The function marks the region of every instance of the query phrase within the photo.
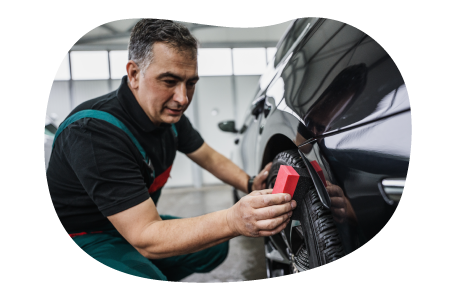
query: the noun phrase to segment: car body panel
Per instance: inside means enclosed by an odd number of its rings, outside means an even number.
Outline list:
[[[387,197],[382,182],[386,179],[395,179],[404,182],[407,174],[411,144],[411,115],[409,99],[403,78],[394,62],[384,49],[370,37],[361,31],[347,24],[328,19],[312,19],[312,24],[301,38],[282,58],[271,62],[265,75],[260,79],[258,92],[255,99],[264,96],[265,110],[258,117],[248,116],[238,137],[241,165],[248,174],[255,175],[280,152],[298,147],[309,161],[316,161],[322,169],[326,179],[343,190],[349,212],[341,218],[334,218],[346,253],[352,252],[374,237],[385,225],[394,213],[399,201]],[[277,247],[283,247],[280,236],[270,237]],[[287,35],[293,33],[293,25]],[[308,21],[301,19],[301,25]],[[281,42],[286,42],[287,36]]]

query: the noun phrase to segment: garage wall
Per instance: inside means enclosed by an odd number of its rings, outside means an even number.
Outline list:
[[[73,84],[73,98],[74,104],[73,102],[74,108],[80,104],[85,101],[89,100],[108,93],[112,90],[109,87],[109,80],[83,80],[79,81],[74,79]]]
[[[227,157],[231,159],[234,146],[235,134],[223,132],[218,128],[218,123],[227,120],[236,120],[237,127],[240,128],[247,108],[253,99],[259,76],[202,76],[198,82],[195,95],[192,103],[186,112],[187,116],[209,145]],[[100,96],[118,88],[121,80],[71,80],[67,81],[54,81],[49,97],[47,115],[57,114],[56,123],[60,124],[74,107],[87,100]],[[178,152],[167,187],[198,186],[222,183],[211,174],[200,168],[184,155]]]
[[[61,123],[69,112],[71,111],[70,92],[70,87],[71,81],[54,81],[51,89],[48,101],[47,110],[47,115],[51,116],[54,114],[56,117],[55,121],[57,125]]]

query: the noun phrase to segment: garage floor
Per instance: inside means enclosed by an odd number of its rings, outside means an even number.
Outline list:
[[[263,242],[263,238],[249,238],[241,236],[230,240],[230,250],[227,259],[217,268],[210,273],[200,274],[194,274],[181,280],[185,282],[223,282],[242,281],[260,279],[266,278],[265,259]],[[233,200],[231,187],[224,185],[220,186],[214,186],[197,189],[191,188],[180,188],[164,189],[157,206],[159,213],[183,217],[193,217],[228,208],[233,205]]]

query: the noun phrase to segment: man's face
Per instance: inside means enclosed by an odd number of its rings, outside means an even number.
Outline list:
[[[129,86],[141,107],[156,126],[162,123],[174,123],[178,122],[190,103],[194,93],[196,82],[198,81],[197,64],[196,58],[192,58],[191,51],[178,52],[164,43],[155,43],[153,47],[153,60],[143,74],[138,71],[131,71],[136,65],[130,62],[126,65],[129,78]]]

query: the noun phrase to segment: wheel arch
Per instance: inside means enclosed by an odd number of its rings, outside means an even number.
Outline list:
[[[264,168],[264,166],[273,160],[277,154],[281,153],[281,152],[298,148],[292,140],[286,136],[281,134],[274,134],[268,141],[264,150],[260,170]]]

